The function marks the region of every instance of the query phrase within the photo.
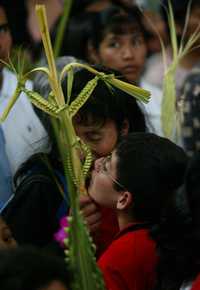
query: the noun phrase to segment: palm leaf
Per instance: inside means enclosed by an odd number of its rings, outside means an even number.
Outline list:
[[[168,21],[170,32],[170,37],[173,54],[173,58],[171,63],[166,69],[165,67],[165,72],[163,82],[163,96],[161,110],[161,119],[163,131],[164,135],[169,138],[175,141],[174,138],[178,138],[174,132],[178,132],[177,128],[181,126],[178,123],[178,118],[176,118],[177,114],[176,97],[175,74],[176,75],[177,68],[182,58],[187,54],[193,49],[195,44],[200,38],[200,25],[198,26],[187,41],[188,42],[184,43],[185,39],[184,40],[187,29],[187,26],[189,21],[191,6],[191,1],[190,1],[187,9],[186,20],[179,48],[178,49],[177,42],[176,31],[174,18],[172,6],[170,1],[168,1]],[[167,55],[165,49],[162,51],[163,55]]]

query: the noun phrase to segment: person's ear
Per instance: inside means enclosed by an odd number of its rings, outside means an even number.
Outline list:
[[[122,210],[126,209],[132,204],[133,200],[133,195],[128,191],[125,191],[121,192],[118,198],[117,202],[116,207],[118,210]]]
[[[96,64],[100,63],[101,62],[98,52],[91,43],[90,41],[88,44],[88,58],[89,62]]]
[[[126,118],[123,122],[121,130],[121,136],[125,136],[128,135],[129,129],[130,127],[129,122]]]

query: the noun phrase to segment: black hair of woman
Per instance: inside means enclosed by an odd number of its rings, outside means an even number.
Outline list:
[[[199,196],[200,188],[200,155],[199,153],[190,161],[185,178],[185,184],[177,193],[173,202],[167,205],[163,214],[160,224],[156,226],[152,232],[152,237],[156,240],[159,255],[158,274],[157,289],[162,290],[178,290],[182,286],[192,282],[200,272],[200,253],[199,249],[200,237],[200,194]]]

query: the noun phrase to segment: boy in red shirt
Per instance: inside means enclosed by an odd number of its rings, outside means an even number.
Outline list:
[[[99,259],[98,263],[103,273],[107,288],[110,290],[148,290],[153,288],[155,279],[155,271],[157,259],[155,248],[155,244],[149,236],[149,228],[154,224],[158,222],[163,206],[174,192],[182,183],[187,161],[186,155],[182,149],[167,139],[148,133],[132,133],[121,142],[109,157],[99,159],[96,161],[88,191],[92,199],[99,205],[114,209],[117,215],[120,231],[112,243]]]

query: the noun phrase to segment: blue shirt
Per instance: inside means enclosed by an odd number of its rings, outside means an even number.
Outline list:
[[[5,149],[5,141],[2,129],[0,126],[0,211],[4,205],[8,200],[12,194],[12,180],[10,168],[8,160]]]

